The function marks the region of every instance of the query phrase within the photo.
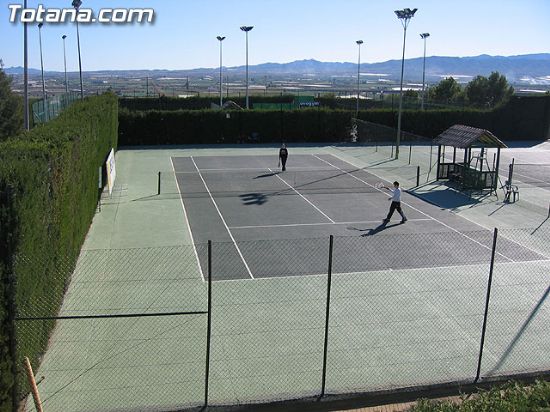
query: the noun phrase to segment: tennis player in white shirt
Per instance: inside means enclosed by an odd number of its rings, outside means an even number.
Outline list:
[[[399,187],[399,182],[395,181],[393,184],[394,188],[392,189],[388,187],[382,186],[389,191],[392,195],[390,199],[391,201],[390,209],[386,219],[383,220],[384,224],[388,224],[395,210],[397,210],[401,217],[402,218],[401,223],[406,223],[407,219],[402,210],[401,205],[401,190]]]

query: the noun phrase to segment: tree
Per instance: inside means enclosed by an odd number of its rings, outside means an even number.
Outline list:
[[[478,75],[468,83],[466,87],[465,92],[467,98],[470,104],[483,107],[488,105],[487,99],[489,87],[488,83],[488,79],[484,76]]]
[[[429,95],[431,99],[439,103],[449,103],[455,101],[459,99],[462,93],[462,89],[456,80],[452,77],[448,77],[440,81],[436,86],[432,87],[429,91]]]
[[[6,75],[3,69],[2,61],[0,59],[0,141],[12,136],[17,135],[22,129],[23,124],[22,115],[22,105],[21,98],[13,93],[11,89],[11,78]]]
[[[473,80],[469,82],[466,88],[466,96],[471,104],[482,107],[494,107],[507,101],[508,101],[514,90],[507,81],[506,77],[498,72],[492,72],[489,78],[482,76],[476,76]]]
[[[508,82],[505,76],[500,74],[499,72],[492,72],[488,79],[489,87],[489,102],[492,107],[496,106],[503,103],[507,102],[513,94],[514,90],[512,86]]]
[[[412,89],[408,89],[404,91],[403,96],[404,98],[412,100],[415,100],[419,98],[419,94],[418,91]]]

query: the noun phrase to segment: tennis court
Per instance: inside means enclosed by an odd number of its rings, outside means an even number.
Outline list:
[[[381,224],[389,208],[389,196],[387,191],[377,188],[380,178],[331,154],[292,155],[286,171],[281,173],[273,156],[227,156],[175,157],[171,159],[188,224],[195,244],[203,245],[208,241],[233,243],[231,252],[225,251],[223,258],[213,262],[213,276],[215,280],[231,280],[326,273],[326,252],[321,245],[327,243],[329,235],[335,236],[334,252],[335,256],[334,269],[336,273],[429,267],[453,266],[486,262],[491,252],[492,233],[474,223],[403,193],[403,209],[409,221],[402,225],[397,211],[389,225]],[[544,257],[510,240],[501,239],[496,262],[537,261]],[[206,273],[207,263],[204,248],[199,246],[196,251],[202,274]],[[393,235],[391,244],[382,240],[389,234]],[[284,239],[285,248],[276,246]],[[293,263],[299,259],[302,264],[298,267]],[[307,243],[300,239],[311,239]],[[464,253],[466,247],[470,252]]]
[[[386,227],[381,224],[389,209],[388,194],[375,185],[398,176],[405,190],[413,186],[400,165],[363,169],[344,160],[363,165],[338,149],[317,147],[293,148],[286,172],[279,172],[274,148],[234,148],[216,149],[121,150],[117,156],[117,188],[105,201],[97,214],[64,299],[60,315],[98,317],[87,319],[59,319],[37,374],[46,377],[39,387],[48,411],[131,410],[180,410],[204,405],[234,405],[318,396],[326,375],[326,395],[381,391],[453,382],[471,382],[476,373],[492,249],[492,230],[403,192],[403,207],[409,221],[401,225],[397,213]],[[541,228],[534,234],[519,231],[499,236],[481,375],[485,379],[548,370],[548,232]],[[207,361],[207,240],[212,240],[211,330],[210,355]],[[385,160],[382,153],[364,149],[360,154],[370,161]],[[334,236],[332,270],[329,278],[329,234]],[[36,323],[22,320],[19,328],[31,334]]]
[[[521,188],[540,188],[546,190],[550,190],[550,165],[548,151],[545,144],[541,144],[531,148],[513,148],[506,151],[503,155],[503,161],[501,164],[501,173],[504,178],[503,180],[509,178],[510,166],[513,162],[513,167],[512,184],[519,186]]]

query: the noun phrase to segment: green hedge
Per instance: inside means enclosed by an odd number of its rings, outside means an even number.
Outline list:
[[[121,145],[203,144],[255,142],[260,143],[285,142],[332,142],[349,140],[351,119],[356,113],[351,111],[314,108],[314,109],[261,111],[215,111],[211,110],[195,111],[135,111],[121,110],[119,115],[120,127],[119,141]],[[433,138],[447,128],[458,123],[492,130],[493,112],[474,110],[443,110],[439,111],[403,111],[403,130],[428,138]],[[359,118],[368,121],[397,128],[397,112],[386,109],[359,111]]]
[[[194,98],[182,99],[162,97],[162,98],[121,99],[121,106],[127,108],[120,113],[121,131],[121,145],[160,144],[209,143],[223,142],[234,143],[250,140],[250,135],[255,134],[261,142],[285,141],[336,141],[348,138],[351,119],[355,114],[355,103],[353,99],[318,98],[322,106],[318,108],[294,110],[237,111],[221,112],[209,110],[210,102],[218,102],[213,98]],[[492,110],[484,110],[464,108],[449,108],[430,110],[407,109],[403,111],[402,126],[405,131],[429,138],[433,138],[452,125],[463,124],[490,130],[498,137],[505,140],[547,139],[550,128],[550,96],[514,96],[507,104]],[[361,101],[360,119],[397,128],[397,108],[376,108],[376,101]],[[253,101],[274,102],[292,101],[293,96],[269,96],[261,98],[255,96]],[[244,98],[236,102],[244,106]],[[231,118],[226,118],[228,112]],[[339,108],[341,102],[344,106]]]
[[[432,139],[451,126],[457,124],[463,124],[475,127],[491,130],[493,123],[494,115],[492,112],[472,109],[466,110],[459,110],[445,109],[443,110],[432,110],[428,111],[410,110],[404,110],[402,114],[402,127],[404,131],[428,138]],[[397,112],[386,109],[379,109],[375,110],[360,111],[358,118],[367,121],[397,128],[398,118]]]
[[[332,141],[346,138],[351,120],[351,114],[346,111],[317,109],[303,109],[294,111],[265,110],[257,111],[215,111],[211,110],[195,111],[158,111],[136,112],[121,110],[119,116],[120,127],[119,144],[124,145],[196,144],[209,143],[234,143],[250,141],[259,142],[302,141]]]
[[[120,109],[144,111],[151,110],[202,110],[211,108],[211,103],[219,104],[219,97],[202,97],[198,96],[183,98],[162,96],[160,97],[119,98]],[[255,96],[250,98],[250,103],[291,103],[294,99],[294,95],[281,95],[279,96]],[[245,95],[241,97],[231,96],[228,98],[224,97],[223,102],[230,100],[242,107],[246,106]]]
[[[12,187],[9,205],[3,205],[14,211],[10,214],[0,213],[0,227],[11,235],[7,246],[16,253],[17,259],[12,261],[9,256],[1,256],[0,268],[3,268],[5,286],[7,273],[16,273],[15,298],[18,316],[52,316],[58,313],[66,286],[93,217],[98,199],[98,168],[103,165],[111,147],[116,148],[118,132],[118,102],[114,95],[106,95],[88,98],[69,107],[56,119],[0,144],[0,188]],[[17,322],[18,366],[22,356],[28,356],[36,368],[45,349],[54,323],[49,321],[31,323]],[[0,344],[0,353],[5,354],[6,337],[3,329]],[[8,395],[0,392],[0,399],[7,399]],[[7,391],[9,387],[2,385],[2,391]],[[10,363],[3,359],[0,364]]]
[[[339,141],[349,139],[349,129],[351,125],[351,117],[355,115],[355,110],[342,110],[321,107],[296,110],[280,110],[216,111],[207,109],[203,110],[159,110],[141,111],[121,110],[119,115],[120,125],[120,145],[199,144],[253,142],[316,142]],[[513,97],[508,104],[490,111],[474,109],[404,110],[402,117],[402,126],[404,131],[429,138],[433,138],[452,125],[463,124],[492,131],[498,137],[505,140],[547,139],[550,126],[550,96],[535,97]],[[395,128],[397,128],[397,111],[390,109],[360,110],[358,118]]]

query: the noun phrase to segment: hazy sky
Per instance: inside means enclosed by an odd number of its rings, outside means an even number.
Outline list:
[[[423,48],[419,33],[430,32],[427,55],[470,56],[482,54],[507,55],[550,52],[550,0],[261,0],[83,0],[83,5],[96,11],[103,7],[151,7],[155,9],[155,23],[142,25],[80,25],[83,70],[114,69],[181,69],[218,66],[219,53],[217,35],[224,35],[224,66],[244,65],[245,59],[245,34],[238,29],[243,25],[254,25],[249,37],[250,64],[269,62],[285,62],[311,58],[323,61],[357,61],[357,39],[363,39],[362,62],[376,62],[401,58],[403,29],[393,10],[407,7],[419,9],[409,24],[406,58],[422,56]],[[78,68],[75,25],[70,23],[66,25],[46,25],[42,28],[45,70],[63,70],[62,34],[67,34],[67,64],[70,71]],[[0,0],[0,57],[7,67],[23,65],[23,24],[10,24],[8,4],[23,4],[22,0]],[[29,30],[29,51],[30,67],[40,68],[37,26],[33,25]],[[46,7],[70,7],[71,0],[28,0],[29,8],[41,3]]]

